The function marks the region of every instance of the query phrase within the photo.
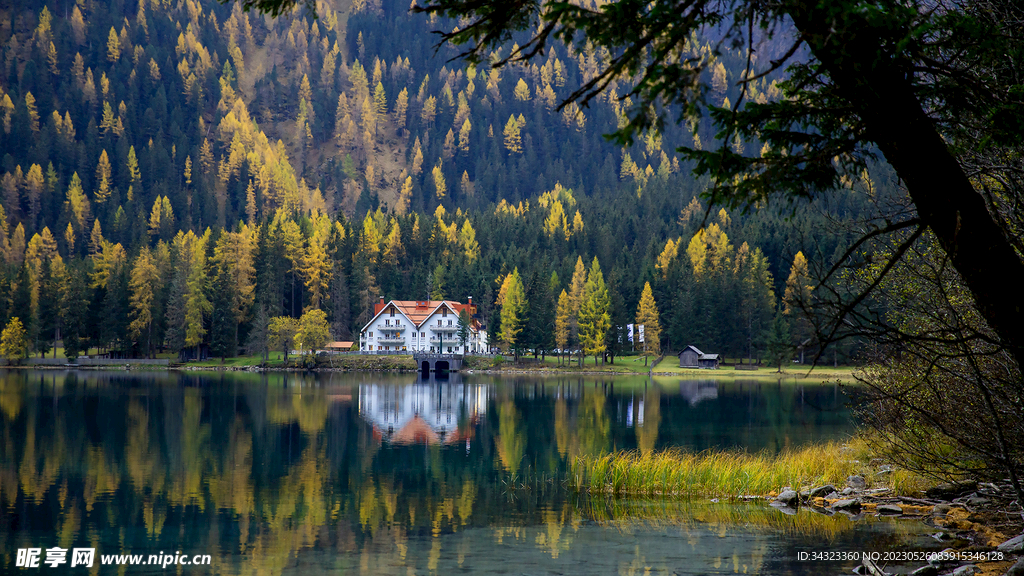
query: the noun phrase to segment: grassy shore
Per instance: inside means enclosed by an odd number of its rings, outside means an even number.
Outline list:
[[[879,476],[866,462],[871,461],[865,443],[857,440],[844,444],[832,442],[814,444],[775,455],[737,451],[709,451],[694,453],[672,450],[653,453],[621,452],[599,457],[580,456],[570,463],[570,485],[580,491],[626,495],[667,495],[701,497],[732,497],[773,495],[786,486],[799,490],[827,484],[842,486],[849,475],[862,474],[870,487]],[[899,495],[911,495],[919,492],[925,484],[923,480],[904,471],[896,470],[885,475],[885,485]]]

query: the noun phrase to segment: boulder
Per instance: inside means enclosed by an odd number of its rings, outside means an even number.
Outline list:
[[[926,497],[949,500],[958,497],[975,490],[977,487],[977,482],[973,481],[961,482],[945,483],[934,486],[926,490]]]
[[[856,490],[863,490],[866,486],[866,482],[863,476],[859,475],[852,475],[847,478],[847,485],[852,488]]]
[[[1009,553],[1024,553],[1024,535],[1020,535],[1004,542],[997,547],[998,551]]]
[[[948,504],[939,504],[934,506],[931,513],[932,516],[946,516],[952,508],[952,506]]]
[[[800,495],[796,491],[790,490],[785,490],[779,494],[775,501],[786,506],[795,507],[799,505],[800,499]]]
[[[904,512],[900,506],[889,504],[883,504],[878,506],[876,510],[878,514],[885,515],[900,515]]]
[[[845,499],[836,501],[832,505],[833,510],[842,510],[856,512],[861,508],[861,501],[858,499]]]
[[[1024,576],[1024,559],[1021,559],[1015,564],[1007,571],[1005,576]]]
[[[822,485],[824,486],[817,487],[810,490],[807,493],[809,498],[825,497],[832,493],[836,492],[836,488],[832,485]]]
[[[953,572],[953,576],[974,576],[972,575],[982,572],[978,566],[972,564],[968,564],[958,568]]]
[[[965,502],[970,506],[983,506],[989,504],[992,500],[979,496],[975,495],[968,498]]]

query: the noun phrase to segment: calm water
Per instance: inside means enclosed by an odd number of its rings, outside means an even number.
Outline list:
[[[112,372],[0,372],[0,572],[29,573],[15,567],[17,548],[92,547],[100,554],[211,554],[211,566],[176,568],[179,574],[570,574],[841,573],[853,564],[797,562],[799,551],[933,549],[921,523],[828,517],[805,512],[789,517],[764,505],[590,498],[567,492],[558,480],[568,457],[626,449],[741,447],[771,451],[851,433],[852,425],[842,392],[837,387],[730,381],[660,381],[657,385],[641,379],[458,377],[441,382],[419,382],[415,376],[116,373]],[[64,567],[70,573],[118,573],[117,567]],[[157,566],[129,566],[123,574],[168,573]]]

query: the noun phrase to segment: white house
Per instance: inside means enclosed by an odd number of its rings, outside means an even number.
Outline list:
[[[360,350],[370,352],[412,351],[452,354],[466,354],[481,353],[487,351],[487,335],[481,324],[472,317],[476,312],[471,296],[466,304],[448,300],[440,301],[425,300],[417,301],[407,301],[393,300],[385,303],[383,297],[374,307],[374,316],[360,331]],[[461,343],[459,335],[459,313],[465,309],[470,316],[469,333],[466,343]]]

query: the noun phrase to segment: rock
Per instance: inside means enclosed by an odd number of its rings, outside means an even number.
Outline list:
[[[997,548],[998,551],[1009,553],[1024,553],[1024,535],[1019,535],[1019,536],[1012,538],[1001,544]]]
[[[939,571],[935,566],[930,565],[926,565],[919,568],[911,573],[912,576],[937,576]]]
[[[824,485],[819,487],[814,488],[808,491],[808,497],[814,498],[821,497],[825,497],[831,493],[836,492],[836,488],[831,485]]]
[[[939,541],[943,541],[952,540],[953,536],[946,532],[940,532],[930,535],[935,539]]]
[[[895,505],[887,504],[883,504],[878,506],[876,510],[878,514],[885,515],[899,515],[903,513],[902,507]]]
[[[963,495],[976,489],[977,487],[977,482],[971,481],[965,482],[945,483],[929,488],[926,492],[926,496],[930,498],[936,498],[949,500]]]
[[[969,497],[966,501],[966,503],[971,506],[983,506],[988,504],[992,501],[990,499],[982,497],[976,495]]]
[[[788,515],[794,515],[798,513],[797,509],[777,501],[772,501],[769,505],[775,508],[781,512]]]
[[[968,564],[958,568],[953,572],[953,576],[974,576],[972,575],[982,572],[978,566],[972,564]]]
[[[878,468],[877,473],[879,475],[892,473],[894,470],[893,466],[887,465],[883,465]]]
[[[776,499],[775,501],[786,506],[794,507],[799,505],[800,495],[796,492],[792,490],[784,490]]]
[[[939,504],[933,507],[931,515],[934,516],[943,516],[947,515],[952,508],[952,506],[948,504]]]
[[[863,476],[857,475],[852,475],[847,478],[847,485],[852,488],[856,490],[860,490],[866,488],[866,482]]]
[[[859,499],[844,499],[836,501],[832,504],[832,508],[837,511],[839,510],[856,511],[860,509],[861,503]]]
[[[1024,559],[1021,559],[1015,564],[1007,571],[1005,576],[1024,576]]]
[[[857,491],[850,487],[846,487],[839,493],[844,496],[853,494]]]

